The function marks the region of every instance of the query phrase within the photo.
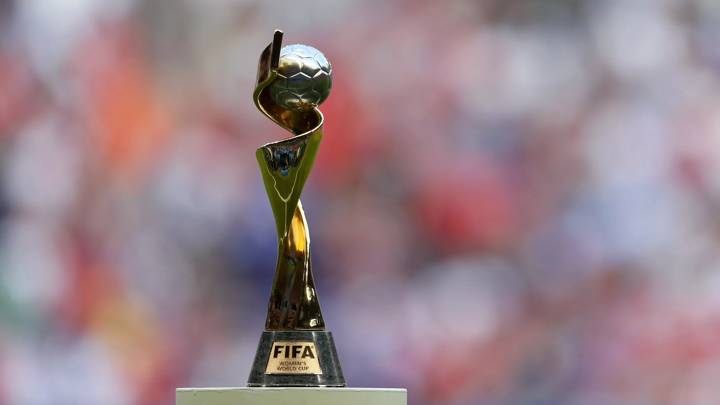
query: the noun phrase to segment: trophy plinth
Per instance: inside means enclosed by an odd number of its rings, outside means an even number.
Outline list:
[[[316,386],[344,386],[344,381],[331,333],[327,331],[263,331],[248,382],[248,386],[303,386],[307,387]],[[302,361],[292,360],[284,361],[294,355]],[[289,368],[293,368],[296,373],[288,374]]]
[[[176,405],[285,405],[289,404],[338,405],[407,405],[407,393],[406,389],[375,388],[281,388],[205,388],[199,389],[193,388],[177,389],[176,394]]]
[[[311,47],[303,45],[292,45],[281,48],[282,32],[276,31],[272,43],[262,52],[258,68],[258,78],[253,97],[256,106],[263,114],[291,134],[290,138],[264,145],[257,150],[256,156],[275,220],[278,239],[278,258],[269,301],[265,330],[262,334],[248,382],[251,387],[331,386],[344,387],[345,383],[331,333],[326,331],[312,275],[309,231],[300,199],[300,195],[311,170],[322,137],[323,117],[317,106],[328,97],[331,86],[331,66],[323,54]]]

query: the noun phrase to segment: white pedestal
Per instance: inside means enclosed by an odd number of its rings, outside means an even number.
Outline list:
[[[181,388],[176,390],[176,405],[407,405],[407,389],[369,388],[297,388],[293,387],[283,388]]]

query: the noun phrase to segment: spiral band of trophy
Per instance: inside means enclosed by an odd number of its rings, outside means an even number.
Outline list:
[[[264,145],[257,150],[256,156],[275,220],[278,237],[278,259],[268,307],[265,329],[261,337],[248,381],[248,386],[346,386],[331,334],[325,327],[312,275],[308,226],[300,200],[301,193],[312,168],[322,136],[323,116],[317,106],[329,96],[331,85],[331,66],[319,51],[304,45],[292,45],[281,48],[282,31],[275,31],[273,41],[262,53],[259,61],[257,82],[253,97],[256,106],[267,117],[292,134],[290,138]]]

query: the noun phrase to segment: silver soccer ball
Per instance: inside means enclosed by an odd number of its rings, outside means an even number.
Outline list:
[[[332,69],[331,65],[322,53],[311,46],[298,44],[284,46],[281,50],[276,79],[269,85],[270,97],[279,105],[290,110],[303,111],[312,109],[322,103],[328,96],[332,86]]]

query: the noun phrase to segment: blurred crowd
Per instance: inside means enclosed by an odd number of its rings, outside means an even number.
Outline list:
[[[321,49],[334,66],[333,91],[321,108],[326,118],[324,141],[302,198],[311,230],[315,278],[327,324],[333,335],[350,386],[407,387],[412,405],[557,404],[717,404],[720,397],[720,83],[720,3],[715,0],[532,0],[271,2],[248,0],[0,0],[0,405],[173,404],[175,387],[244,386],[264,321],[277,248],[273,219],[254,156],[255,148],[288,135],[254,109],[251,98],[259,55],[277,27],[285,30],[285,43],[306,43]]]

